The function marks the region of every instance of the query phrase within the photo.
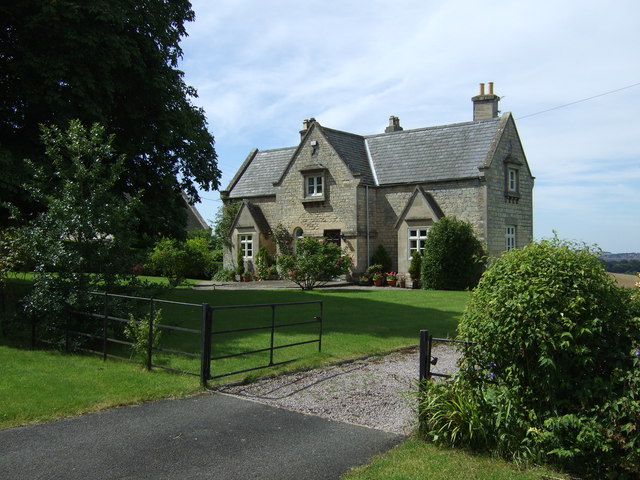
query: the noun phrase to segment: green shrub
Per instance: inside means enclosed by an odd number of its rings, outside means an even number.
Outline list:
[[[304,290],[310,290],[325,283],[334,278],[347,273],[352,265],[352,260],[346,251],[342,251],[339,246],[325,239],[322,241],[309,237],[301,239],[296,242],[296,255],[282,255],[278,257],[277,263],[282,277],[292,281],[298,285]]]
[[[212,278],[215,281],[233,281],[235,277],[235,270],[231,269],[226,269],[221,267],[220,269],[216,271]]]
[[[275,265],[275,260],[269,253],[265,246],[261,246],[258,251],[256,258],[256,273],[257,277],[261,280],[265,280],[277,275],[277,269]]]
[[[245,270],[244,259],[242,250],[239,245],[238,248],[236,258],[236,263],[235,272],[237,276],[241,276],[244,274]]]
[[[132,358],[138,359],[142,364],[146,365],[149,346],[150,315],[148,314],[141,318],[137,318],[130,313],[128,322],[124,328],[124,336],[131,342]],[[157,310],[154,316],[152,331],[153,340],[152,344],[153,348],[159,348],[162,331],[160,328],[154,325],[161,323],[162,315],[162,310]]]
[[[149,263],[151,268],[167,279],[172,287],[180,285],[187,277],[190,266],[190,261],[188,253],[181,242],[173,239],[164,238],[156,242],[152,251],[149,256]]]
[[[485,446],[507,456],[543,459],[590,478],[638,478],[640,471],[640,393],[640,303],[630,290],[616,287],[590,248],[553,239],[509,251],[489,266],[473,294],[459,325],[458,336],[477,343],[464,347],[465,355],[459,375],[448,388],[463,388],[491,422]],[[434,412],[424,411],[421,417],[430,418]],[[460,445],[469,444],[461,438]]]
[[[419,251],[415,250],[412,254],[408,273],[409,273],[411,279],[416,281],[420,281],[421,275],[421,267],[422,257]]]
[[[380,270],[383,272],[387,272],[391,270],[392,260],[389,254],[385,248],[381,243],[376,249],[371,259],[371,263],[375,265],[381,265],[382,269]]]
[[[421,266],[421,280],[424,289],[452,290],[461,290],[470,289],[476,286],[482,272],[482,264],[481,259],[483,254],[481,244],[474,234],[472,225],[468,222],[451,217],[444,217],[436,223],[429,231],[425,243]]]

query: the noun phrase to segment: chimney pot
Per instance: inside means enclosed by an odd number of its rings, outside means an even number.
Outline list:
[[[400,125],[400,121],[398,117],[394,116],[390,116],[389,119],[389,126],[385,128],[385,133],[395,132],[396,131],[402,131],[403,129]]]
[[[472,98],[473,106],[473,120],[487,120],[498,117],[498,104],[500,97],[494,94],[494,82],[488,82],[488,93],[485,94],[484,83],[480,83],[480,91],[479,95]]]

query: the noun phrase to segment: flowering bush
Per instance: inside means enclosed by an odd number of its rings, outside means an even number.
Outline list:
[[[296,241],[296,254],[288,254],[280,255],[277,262],[282,277],[292,281],[298,285],[304,290],[310,290],[317,286],[323,285],[328,281],[339,276],[346,274],[352,266],[352,259],[348,254],[333,243],[326,240],[322,241],[308,237]]]

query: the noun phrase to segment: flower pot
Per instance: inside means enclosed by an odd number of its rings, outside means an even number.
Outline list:
[[[383,280],[381,279],[374,279],[373,281],[375,286],[377,287],[381,287],[383,283]]]
[[[397,282],[397,279],[395,279],[391,280],[387,279],[387,285],[390,287],[395,287]]]

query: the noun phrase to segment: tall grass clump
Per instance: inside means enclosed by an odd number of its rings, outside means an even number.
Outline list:
[[[513,249],[491,264],[474,292],[458,327],[458,337],[476,342],[465,347],[460,374],[451,382],[426,387],[421,406],[422,430],[427,437],[438,442],[494,451],[508,457],[551,463],[587,478],[639,478],[640,469],[640,302],[633,292],[616,286],[591,248],[556,239],[531,244],[520,250]],[[459,404],[433,404],[436,396],[463,399]],[[443,429],[443,409],[448,410],[445,418],[456,420]]]

